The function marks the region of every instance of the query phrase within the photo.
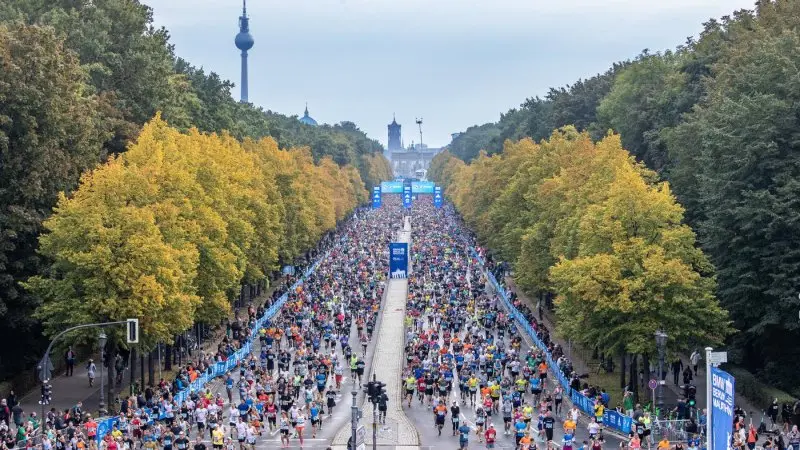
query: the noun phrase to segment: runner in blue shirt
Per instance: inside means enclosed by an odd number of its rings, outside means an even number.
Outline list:
[[[471,430],[470,427],[464,424],[459,427],[459,438],[460,450],[464,450],[468,448],[468,441]]]

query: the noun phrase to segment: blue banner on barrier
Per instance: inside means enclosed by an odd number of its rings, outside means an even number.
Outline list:
[[[403,204],[404,208],[411,208],[412,204],[412,195],[411,186],[404,186],[403,189]]]
[[[408,243],[391,242],[389,246],[390,256],[390,265],[389,267],[390,277],[399,279],[403,278],[407,278],[408,262]]]
[[[708,450],[728,450],[731,446],[734,403],[734,392],[735,380],[733,376],[722,370],[715,367],[711,367],[712,394],[711,421],[710,425],[712,440],[712,444],[713,448]]]
[[[376,209],[381,207],[381,187],[379,186],[374,186],[373,188],[372,199],[372,206],[375,210]]]
[[[288,294],[284,293],[279,298],[255,324],[251,333],[251,340],[245,344],[225,361],[215,363],[212,367],[212,373],[205,373],[197,378],[186,388],[174,394],[173,398],[179,404],[183,403],[189,396],[192,391],[201,391],[207,383],[215,378],[223,375],[235,368],[252,351],[252,343],[258,335],[258,330],[264,326],[288,300]],[[101,440],[104,436],[112,431],[115,424],[119,421],[117,416],[98,420],[97,441]],[[321,262],[327,258],[328,251],[304,272],[303,277],[289,288],[292,293],[305,282],[303,281],[314,272]],[[163,413],[157,419],[166,418]]]
[[[440,186],[435,186],[434,189],[434,206],[437,208],[441,208],[443,204],[443,200],[442,189]]]
[[[380,189],[383,194],[403,194],[403,185],[404,185],[403,181],[386,181],[381,183]]]
[[[510,317],[514,319],[538,348],[543,352],[550,368],[557,374],[557,378],[565,391],[569,393],[572,402],[581,410],[590,416],[594,416],[594,404],[593,400],[570,388],[568,380],[555,363],[550,353],[533,328],[523,315],[514,307],[509,298],[509,293],[496,279],[490,271],[484,270],[490,282],[509,312]],[[604,425],[626,434],[630,433],[633,423],[632,418],[606,408],[603,415]],[[471,247],[469,248],[473,256],[483,268],[485,265],[483,260],[475,249]],[[717,448],[712,450],[725,450]],[[728,422],[732,424],[732,419]]]

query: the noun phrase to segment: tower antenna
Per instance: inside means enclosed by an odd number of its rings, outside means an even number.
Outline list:
[[[420,140],[419,145],[420,143],[420,151],[422,151],[423,140],[422,139],[422,127],[423,119],[421,118],[417,118],[416,121],[419,127]]]

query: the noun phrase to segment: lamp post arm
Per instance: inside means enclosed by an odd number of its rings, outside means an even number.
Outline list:
[[[79,325],[68,328],[55,335],[53,339],[50,342],[42,358],[40,376],[44,385],[45,381],[42,375],[49,370],[49,356],[53,346],[56,341],[65,334],[78,329],[94,327],[102,327],[110,325],[123,324],[127,323],[127,321],[114,321],[112,322],[106,322],[86,324]],[[44,430],[46,425],[45,408],[45,402],[41,400],[41,418],[40,416],[41,425],[40,430]],[[40,439],[44,437],[44,432],[40,432]]]
[[[85,324],[74,326],[60,332],[53,338],[48,346],[43,358],[42,362],[44,371],[48,367],[44,366],[49,359],[49,355],[55,342],[62,336],[67,333],[79,329],[93,327],[102,327],[110,325],[123,324],[127,323],[127,321],[116,321],[112,322],[105,322],[97,323]]]

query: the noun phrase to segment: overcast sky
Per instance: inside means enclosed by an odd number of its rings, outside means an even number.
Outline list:
[[[249,98],[254,104],[288,115],[301,115],[307,101],[312,118],[329,124],[349,119],[385,145],[393,112],[403,127],[404,144],[420,141],[414,118],[423,117],[423,142],[431,146],[447,145],[451,134],[473,125],[498,120],[501,113],[524,102],[525,98],[546,93],[549,87],[564,85],[606,70],[612,62],[633,58],[643,49],[662,50],[682,44],[688,36],[697,35],[708,18],[726,15],[739,8],[752,8],[754,0],[248,0],[248,13],[255,44],[249,56],[250,77]],[[143,0],[154,9],[155,23],[168,29],[179,56],[235,82],[234,97],[239,98],[240,56],[232,41],[237,33],[242,0]]]

